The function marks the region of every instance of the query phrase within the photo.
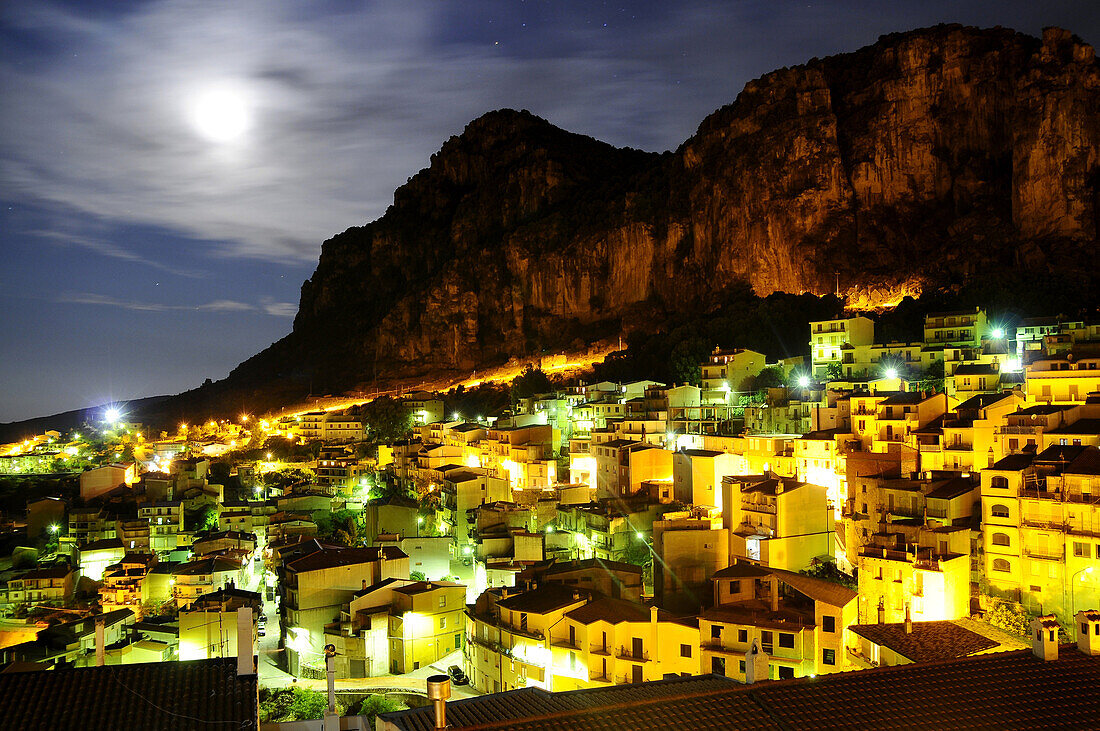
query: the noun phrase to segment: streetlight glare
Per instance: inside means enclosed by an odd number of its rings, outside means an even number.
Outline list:
[[[106,409],[104,415],[107,422],[114,424],[120,419],[121,413],[116,407],[111,407]]]
[[[640,540],[644,539],[644,534],[640,531],[636,531],[636,537]]]
[[[898,377],[898,371],[895,367],[891,367],[886,369],[885,374],[886,378],[893,379]]]
[[[1005,333],[1003,328],[997,327],[992,330],[992,337],[995,339],[1000,339],[1004,337]]]
[[[810,380],[808,376],[800,375],[797,380],[799,387],[804,388],[809,387]]]

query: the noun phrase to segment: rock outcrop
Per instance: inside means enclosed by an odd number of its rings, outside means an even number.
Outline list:
[[[341,390],[388,378],[469,371],[484,364],[658,323],[662,313],[705,308],[734,283],[749,281],[759,294],[951,285],[985,270],[1100,266],[1097,226],[1100,215],[1100,70],[1092,47],[1062,29],[1047,29],[1042,40],[1007,30],[940,26],[886,37],[859,51],[779,70],[748,84],[733,103],[711,114],[677,151],[661,154],[618,148],[559,129],[526,112],[494,111],[476,120],[432,157],[430,165],[395,192],[394,203],[379,220],[326,241],[315,274],[304,285],[293,333],[235,369],[226,386],[310,379],[315,392]]]

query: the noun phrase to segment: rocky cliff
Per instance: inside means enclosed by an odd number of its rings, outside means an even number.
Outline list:
[[[526,112],[496,111],[473,121],[400,190],[383,218],[325,241],[316,274],[305,283],[292,334],[235,369],[228,385],[312,380],[314,391],[341,390],[392,377],[467,372],[485,363],[562,347],[658,322],[662,314],[707,307],[734,283],[747,281],[760,293],[950,286],[984,270],[1099,268],[1097,226],[1100,209],[1100,70],[1092,48],[1064,30],[1048,29],[1041,40],[1007,30],[941,26],[889,36],[862,50],[776,71],[747,85],[734,102],[710,115],[678,150],[663,155],[618,148],[559,129]]]

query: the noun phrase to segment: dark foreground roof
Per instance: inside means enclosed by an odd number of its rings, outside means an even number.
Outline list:
[[[1100,728],[1100,657],[1085,656],[1072,645],[1064,645],[1057,661],[1042,662],[1028,650],[989,654],[925,664],[916,664],[749,685],[712,675],[561,693],[532,688],[454,701],[447,705],[447,719],[452,729],[511,729],[522,731],[541,729],[676,729],[929,728]],[[379,718],[397,728],[421,731],[433,729],[432,707],[382,714]]]
[[[996,647],[998,642],[949,621],[912,622],[912,632],[906,633],[904,623],[853,625],[850,630],[878,645],[886,647],[915,662],[925,662],[966,656]]]
[[[88,731],[126,729],[258,729],[257,675],[237,676],[236,658],[152,663],[27,672],[0,673],[0,716],[6,729],[80,729]]]

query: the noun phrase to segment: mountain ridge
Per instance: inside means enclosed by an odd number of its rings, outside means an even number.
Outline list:
[[[325,242],[314,275],[304,283],[292,333],[233,369],[226,379],[176,397],[180,414],[190,403],[235,409],[241,404],[378,386],[401,379],[467,374],[484,365],[566,349],[581,350],[587,343],[710,311],[748,284],[760,295],[781,292],[900,298],[899,294],[956,289],[987,273],[1053,276],[1100,270],[1100,72],[1093,47],[1062,28],[1045,28],[1042,40],[1007,29],[942,25],[884,36],[867,47],[771,72],[747,84],[734,101],[712,112],[676,150],[659,153],[620,148],[559,128],[525,111],[497,110],[472,121],[394,193],[394,203],[374,222],[348,229]]]

